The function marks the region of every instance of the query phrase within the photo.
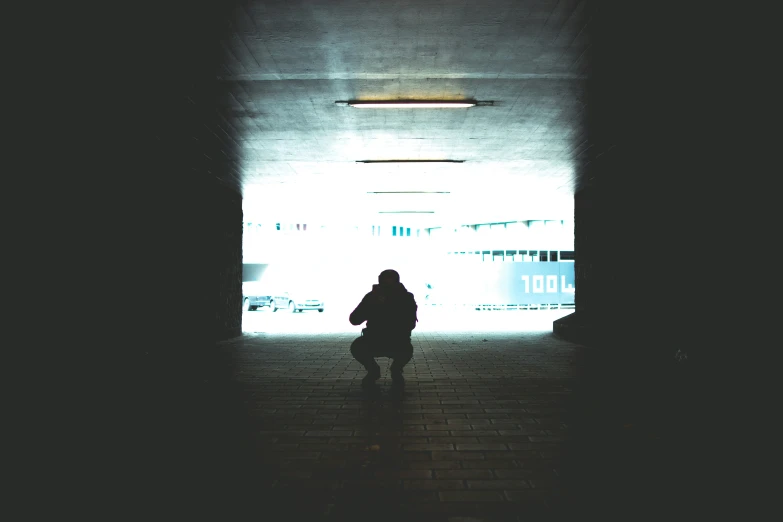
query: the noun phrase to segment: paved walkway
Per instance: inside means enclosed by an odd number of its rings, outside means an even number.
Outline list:
[[[621,395],[610,388],[606,372],[596,371],[589,349],[557,339],[550,332],[454,332],[416,331],[413,336],[414,358],[406,368],[406,385],[403,394],[392,394],[386,359],[379,359],[384,370],[380,395],[368,395],[359,388],[364,369],[351,358],[348,348],[356,333],[299,334],[271,333],[246,334],[217,346],[230,370],[229,383],[220,395],[226,432],[231,434],[225,456],[236,460],[227,467],[237,504],[257,507],[259,519],[294,520],[442,521],[568,519],[588,512],[615,516],[658,497],[660,507],[677,496],[676,480],[663,479],[673,462],[666,431],[655,427],[655,421],[631,415],[634,406],[607,397]],[[627,511],[628,520],[642,519]]]

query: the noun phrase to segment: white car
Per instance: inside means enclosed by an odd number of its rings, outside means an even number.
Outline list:
[[[286,309],[290,312],[301,312],[305,310],[318,310],[318,312],[324,312],[324,301],[320,297],[309,292],[297,292],[295,293],[286,291],[273,294],[270,305],[273,312],[282,309]]]
[[[260,307],[266,307],[270,306],[272,297],[268,292],[264,293],[265,291],[259,282],[242,282],[242,291],[243,295],[242,306],[243,311],[250,311],[258,309]]]

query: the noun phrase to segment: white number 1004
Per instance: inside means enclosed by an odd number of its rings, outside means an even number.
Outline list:
[[[557,293],[557,275],[549,275],[545,276],[541,275],[533,275],[533,293]],[[573,293],[575,288],[570,284],[566,284],[565,276],[561,276],[561,291]],[[530,293],[530,276],[524,274],[521,278],[525,285],[525,293]]]

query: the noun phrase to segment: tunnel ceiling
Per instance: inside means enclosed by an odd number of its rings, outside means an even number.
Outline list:
[[[247,219],[294,220],[298,222],[339,220],[376,223],[404,221],[425,226],[510,220],[571,218],[578,163],[588,147],[584,122],[589,43],[585,0],[501,1],[335,1],[293,0],[284,2],[245,1],[232,12],[221,41],[222,60],[217,73],[221,89],[219,134],[230,147],[234,168],[225,181],[240,186]],[[457,109],[360,109],[335,103],[343,100],[477,100],[481,106]],[[365,160],[458,160],[462,163],[358,163]],[[381,194],[377,192],[440,192],[436,194]]]

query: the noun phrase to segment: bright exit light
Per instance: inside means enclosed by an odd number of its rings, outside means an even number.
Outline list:
[[[395,101],[369,101],[365,102],[359,101],[355,101],[346,103],[350,106],[358,108],[447,108],[467,108],[476,106],[476,102],[468,102],[462,101],[458,102],[446,101],[405,101],[401,102]]]

